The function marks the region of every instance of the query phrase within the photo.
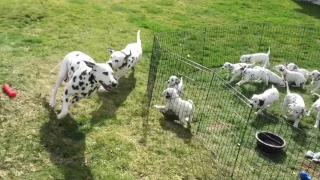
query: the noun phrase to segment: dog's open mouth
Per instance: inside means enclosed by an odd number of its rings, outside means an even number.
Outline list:
[[[110,85],[107,85],[101,81],[98,82],[104,87],[102,88],[106,89],[104,90],[111,91],[112,87],[110,83]]]

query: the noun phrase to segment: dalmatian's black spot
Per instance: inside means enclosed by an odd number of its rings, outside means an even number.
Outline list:
[[[85,90],[85,87],[82,87],[82,90]]]
[[[87,94],[88,93],[81,93],[81,95],[85,97]]]
[[[66,95],[68,95],[68,89],[66,89],[65,94]]]
[[[73,82],[75,82],[77,77],[75,75],[73,78]]]
[[[68,98],[66,98],[65,101],[68,102]]]
[[[72,66],[71,66],[71,71],[75,72],[74,71],[74,67]]]
[[[90,84],[94,84],[98,82],[96,81],[94,75],[92,73],[89,78],[89,80]]]
[[[101,73],[107,76],[110,74],[107,72],[105,72]]]
[[[91,84],[91,88],[95,85]]]
[[[79,90],[79,86],[76,86],[72,85],[72,88],[75,90]]]
[[[259,99],[259,106],[263,106],[265,101],[266,100]]]
[[[119,60],[115,60],[115,62],[119,62]]]
[[[81,81],[83,79],[82,75],[80,75],[79,78]]]
[[[112,69],[112,63],[109,62],[108,64]]]
[[[79,84],[80,87],[84,85],[84,82],[80,81]]]
[[[128,65],[128,67],[129,69],[131,65]]]
[[[125,62],[118,68],[121,69],[127,65],[129,63]]]
[[[79,56],[81,54],[76,54],[76,56]]]
[[[117,70],[114,71],[117,72]]]
[[[85,70],[80,74],[84,76],[87,74],[87,70]]]
[[[78,61],[77,64],[80,64],[80,61]]]
[[[86,86],[88,86],[88,83],[86,83]]]

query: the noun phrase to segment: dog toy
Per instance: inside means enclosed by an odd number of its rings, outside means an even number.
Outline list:
[[[320,161],[320,152],[316,152],[308,151],[305,153],[305,157],[311,159],[312,159],[313,162],[319,163]]]
[[[4,84],[3,87],[4,90],[7,95],[11,97],[16,97],[16,92],[13,91],[8,84]]]
[[[307,172],[303,170],[303,171],[300,172],[300,179],[303,180],[312,180],[312,179]]]

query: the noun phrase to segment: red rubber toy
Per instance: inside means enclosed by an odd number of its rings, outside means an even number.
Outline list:
[[[8,93],[8,96],[12,97],[16,97],[16,92],[13,91],[8,84],[4,84],[3,87],[3,88],[6,93],[7,95]]]

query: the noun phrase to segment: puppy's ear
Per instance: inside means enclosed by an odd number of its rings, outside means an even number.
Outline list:
[[[124,60],[127,61],[128,61],[128,59],[131,55],[131,49],[129,54],[125,54],[125,56]]]
[[[244,71],[245,67],[241,67],[240,70],[243,71]]]
[[[297,65],[294,65],[293,69],[296,70],[298,69]]]
[[[263,106],[265,101],[266,100],[260,99],[259,100],[259,106]]]
[[[115,50],[113,48],[108,46],[107,49],[110,53],[113,53]]]
[[[96,64],[92,62],[88,61],[85,61],[84,59],[84,61],[88,67],[93,68]]]

